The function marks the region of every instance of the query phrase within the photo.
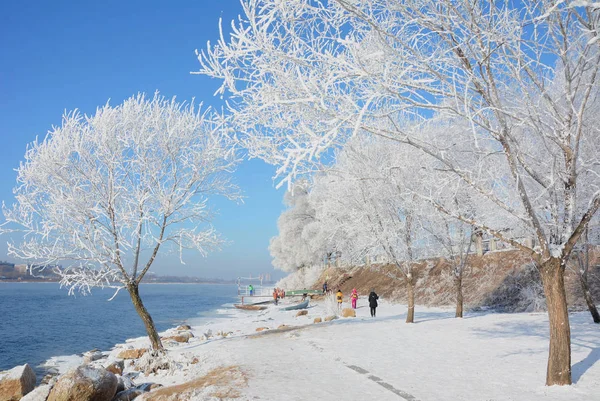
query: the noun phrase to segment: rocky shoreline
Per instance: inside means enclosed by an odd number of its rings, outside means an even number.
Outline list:
[[[146,401],[158,401],[172,398],[160,394],[155,390],[172,385],[180,385],[183,380],[196,380],[211,377],[199,387],[216,386],[220,382],[231,390],[230,384],[246,380],[243,374],[234,367],[225,367],[210,361],[208,356],[202,354],[196,346],[209,342],[239,336],[262,334],[271,330],[283,331],[292,329],[297,326],[298,319],[304,325],[334,320],[337,315],[310,318],[307,310],[292,311],[286,312],[285,318],[267,326],[262,325],[251,330],[243,329],[257,314],[227,310],[234,315],[227,325],[234,330],[224,329],[222,323],[195,327],[181,325],[161,333],[161,339],[165,348],[164,354],[150,351],[147,336],[128,340],[123,344],[118,344],[109,351],[92,350],[83,354],[76,366],[64,371],[64,367],[58,368],[51,368],[36,387],[37,378],[33,369],[27,364],[0,373],[0,401],[129,401],[133,400]],[[343,311],[343,316],[354,316],[353,309]],[[187,394],[185,388],[173,390],[169,390]],[[188,400],[189,395],[174,399]],[[290,319],[294,320],[296,324],[291,324]]]
[[[43,377],[39,386],[35,387],[37,379],[33,369],[27,364],[0,373],[0,401],[64,401],[69,400],[130,401],[163,385],[138,379],[141,373],[146,377],[162,369],[168,369],[173,361],[163,355],[153,354],[146,348],[135,348],[125,345],[118,345],[108,352],[94,350],[84,353],[81,365],[61,375],[56,371]],[[186,343],[194,336],[189,325],[184,325],[168,331],[162,340],[168,348],[175,343]],[[192,364],[197,363],[193,359],[188,361],[183,360],[177,361],[181,364],[187,363]]]

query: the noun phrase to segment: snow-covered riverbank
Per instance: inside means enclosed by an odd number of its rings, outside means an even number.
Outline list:
[[[196,399],[226,399],[251,400],[361,399],[394,400],[591,400],[600,393],[600,332],[587,313],[571,314],[572,336],[573,386],[568,387],[544,387],[548,340],[547,314],[475,314],[459,320],[453,318],[453,310],[417,307],[415,324],[404,324],[406,307],[382,302],[375,319],[371,318],[364,299],[361,299],[356,318],[341,318],[330,322],[313,323],[315,318],[331,315],[325,302],[312,302],[307,315],[296,317],[297,311],[282,311],[273,306],[263,311],[221,310],[223,316],[191,326],[195,337],[186,344],[168,344],[169,355],[175,363],[172,371],[146,375],[140,373],[135,382],[154,382],[168,386],[192,381],[219,369],[225,380],[198,385]],[[116,347],[111,353],[112,358],[125,347],[136,348],[149,346],[146,338],[137,338]]]

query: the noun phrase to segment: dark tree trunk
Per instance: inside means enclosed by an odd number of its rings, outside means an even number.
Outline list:
[[[547,371],[546,385],[569,385],[572,383],[571,378],[571,354],[570,329],[564,282],[564,271],[565,267],[560,258],[552,257],[539,266],[544,288],[548,312],[550,334],[549,353]]]
[[[600,323],[600,315],[593,300],[590,290],[587,276],[590,264],[588,229],[587,227],[582,238],[584,242],[584,247],[583,252],[577,253],[576,258],[578,265],[577,271],[579,276],[585,301],[592,316],[594,323]]]
[[[455,284],[456,292],[456,310],[455,317],[458,318],[462,318],[463,316],[463,302],[462,281],[462,277],[460,276],[455,276],[454,280]]]
[[[406,281],[407,281],[407,287],[408,307],[407,314],[406,323],[414,323],[414,311],[415,307],[414,294],[414,280],[411,275],[409,276]]]
[[[580,271],[579,278],[580,276],[580,281],[582,288],[583,294],[589,310],[592,316],[594,323],[600,323],[600,315],[597,309],[592,297],[587,279],[587,274],[582,274]]]
[[[152,318],[145,307],[139,295],[139,289],[137,284],[129,284],[127,288],[134,306],[138,314],[142,320],[144,324],[149,338],[151,343],[152,349],[156,351],[161,351],[164,349],[154,324]]]

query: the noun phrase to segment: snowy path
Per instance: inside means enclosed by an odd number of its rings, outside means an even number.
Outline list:
[[[382,401],[416,400],[417,399],[376,377],[362,367],[347,364],[341,356],[332,355],[318,347],[312,340],[314,330],[319,331],[317,327],[310,326],[282,333],[272,332],[246,338],[232,339],[227,341],[228,363],[242,366],[250,375],[249,387],[245,393],[247,399],[275,400],[280,399],[292,400],[321,399],[327,400],[342,398],[348,400],[356,399],[357,394],[369,394]]]
[[[526,314],[469,314],[463,319],[453,319],[453,310],[417,307],[415,324],[404,324],[406,306],[383,303],[378,309],[378,318],[370,319],[368,308],[360,304],[355,318],[339,319],[328,323],[312,324],[314,318],[328,316],[324,305],[318,303],[308,308],[308,316],[296,316],[296,311],[283,312],[274,308],[257,313],[226,309],[222,318],[197,323],[194,327],[197,337],[188,344],[172,348],[170,353],[197,357],[200,362],[190,371],[150,377],[149,381],[170,385],[184,382],[205,374],[215,367],[237,365],[248,377],[248,387],[238,389],[242,394],[238,400],[289,401],[328,400],[360,401],[367,399],[382,401],[581,401],[600,400],[600,327],[592,322],[588,313],[571,313],[573,386],[545,387],[545,380],[548,346],[548,322],[546,313]],[[224,338],[216,334],[207,341],[198,338],[208,331],[233,333]],[[148,340],[142,338],[134,341],[137,347]],[[258,327],[269,327],[268,331],[256,332]],[[282,323],[290,327],[283,330],[276,330]]]
[[[563,401],[588,400],[600,391],[600,327],[593,324],[585,313],[572,314],[573,350],[573,387],[544,387],[547,352],[547,318],[545,314],[492,314],[472,315],[462,320],[452,318],[452,311],[423,308],[417,311],[417,323],[410,325],[404,323],[405,307],[386,305],[375,320],[365,316],[367,308],[359,308],[359,317],[355,319],[341,319],[328,323],[312,324],[288,331],[270,331],[246,337],[235,337],[201,346],[203,352],[219,357],[221,363],[240,365],[249,375],[249,387],[243,391],[244,399],[277,400],[335,399],[356,400],[373,397],[379,400],[412,401],[462,400],[559,400]],[[265,314],[252,322],[258,327],[272,319],[279,324],[278,315]],[[294,318],[291,314],[283,320],[287,324],[307,324],[307,317]],[[308,320],[318,315],[318,310],[311,310]]]

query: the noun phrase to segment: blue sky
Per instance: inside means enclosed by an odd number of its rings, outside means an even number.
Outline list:
[[[218,20],[223,17],[225,27],[242,12],[239,0],[151,1],[122,1],[82,2],[57,0],[50,2],[3,2],[0,9],[0,140],[2,155],[0,159],[0,200],[11,203],[16,174],[14,170],[23,158],[27,143],[45,135],[52,125],[59,125],[64,110],[78,109],[89,114],[109,99],[114,106],[137,92],[153,93],[157,89],[167,98],[176,95],[180,101],[193,98],[208,105],[219,103],[213,94],[220,82],[189,73],[198,69],[198,63],[193,50],[205,48],[208,40],[215,42],[218,36]],[[218,200],[214,205],[220,212],[213,224],[231,243],[220,252],[205,258],[195,255],[186,256],[186,265],[180,265],[176,257],[158,258],[154,269],[155,273],[230,278],[248,274],[269,273],[282,276],[272,269],[267,248],[270,238],[277,234],[276,221],[282,209],[283,190],[276,190],[272,180],[275,168],[255,160],[243,163],[235,177],[247,197],[242,205]],[[6,254],[6,238],[0,238],[0,260],[12,260]]]

